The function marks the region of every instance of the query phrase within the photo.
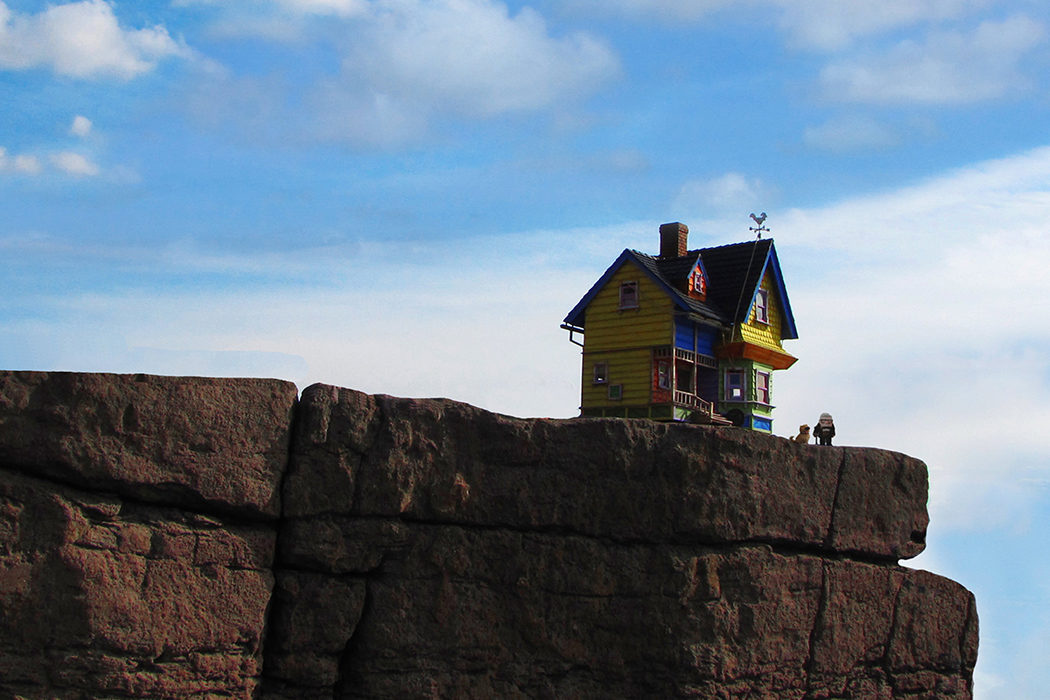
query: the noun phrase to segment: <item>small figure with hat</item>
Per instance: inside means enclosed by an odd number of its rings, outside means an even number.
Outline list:
[[[819,445],[832,445],[832,439],[835,435],[835,429],[833,419],[830,413],[825,412],[820,415],[818,422],[812,432],[817,439]]]

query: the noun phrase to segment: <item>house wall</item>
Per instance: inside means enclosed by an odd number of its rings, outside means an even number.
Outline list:
[[[584,354],[582,382],[582,406],[586,407],[648,404],[650,400],[650,386],[652,370],[652,354],[649,348],[620,351],[593,352]],[[603,384],[593,384],[593,368],[596,362],[606,362],[608,366],[608,381]],[[609,400],[608,395],[608,385],[619,384],[623,386],[623,394],[621,400]]]
[[[673,337],[672,303],[665,291],[634,263],[627,262],[609,280],[586,307],[582,376],[581,405],[585,407],[608,406],[637,406],[647,404],[651,401],[650,389],[652,378],[652,347],[671,344]],[[620,310],[619,305],[620,284],[627,281],[637,281],[639,293],[639,308]],[[596,362],[606,362],[608,366],[608,382],[597,385],[593,383],[593,369]],[[623,394],[621,400],[608,399],[608,385],[622,384]]]
[[[628,261],[615,273],[587,306],[585,312],[584,353],[609,350],[658,346],[671,344],[673,335],[672,303],[666,292],[650,279],[648,275],[635,264]],[[639,286],[639,309],[619,310],[619,289],[622,282],[636,280]]]
[[[715,347],[721,338],[719,330],[708,325],[699,325],[689,321],[678,321],[675,325],[675,347],[696,352],[711,357],[715,356]]]
[[[771,273],[767,271],[763,279],[762,285],[769,293],[768,324],[759,322],[755,318],[755,312],[753,306],[748,321],[740,327],[743,340],[758,345],[779,350],[783,349],[781,332],[783,319],[782,304],[776,289]]]

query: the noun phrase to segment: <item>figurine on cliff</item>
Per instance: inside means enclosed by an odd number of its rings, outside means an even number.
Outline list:
[[[817,424],[813,430],[813,434],[817,439],[819,445],[832,445],[832,439],[835,435],[835,429],[832,415],[826,412],[821,414]]]

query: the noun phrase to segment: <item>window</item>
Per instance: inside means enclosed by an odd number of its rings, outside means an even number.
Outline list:
[[[593,371],[593,384],[605,384],[608,380],[608,364],[605,362],[598,362],[594,364]]]
[[[769,295],[768,290],[763,289],[759,289],[756,297],[754,306],[755,320],[762,323],[768,323],[769,319],[768,314],[768,299]]]
[[[611,400],[622,400],[623,389],[622,384],[616,384],[614,385],[608,385],[608,398]]]
[[[761,403],[770,404],[770,373],[757,370],[755,383],[756,393],[756,400]]]
[[[703,297],[706,293],[706,281],[702,272],[699,266],[693,272],[691,287],[691,291]]]
[[[627,281],[620,284],[620,290],[619,309],[625,309],[638,308],[639,304],[638,284],[637,281]]]
[[[725,375],[725,399],[731,401],[744,401],[744,372],[741,370],[726,370]]]
[[[657,365],[657,386],[661,389],[671,389],[671,367],[669,361],[660,361]]]

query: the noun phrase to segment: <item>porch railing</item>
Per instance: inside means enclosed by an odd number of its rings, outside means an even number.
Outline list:
[[[713,411],[713,403],[705,400],[693,394],[678,390],[673,391],[673,400],[675,404],[684,406],[698,410],[707,415],[712,415]]]

